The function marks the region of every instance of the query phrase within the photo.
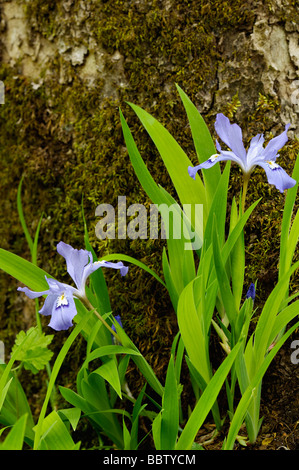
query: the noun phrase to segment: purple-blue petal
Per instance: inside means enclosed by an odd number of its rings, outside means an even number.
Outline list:
[[[46,298],[43,306],[39,311],[39,313],[45,316],[52,315],[52,313],[53,307],[57,300],[58,296],[57,294],[49,293],[49,294]]]
[[[57,249],[58,253],[64,257],[66,261],[67,265],[67,271],[74,281],[79,291],[84,290],[84,282],[83,278],[84,270],[88,263],[92,261],[92,257],[91,253],[86,250],[82,249],[78,250],[63,242],[58,242]]]
[[[31,299],[34,299],[40,297],[49,293],[49,290],[38,292],[32,291],[27,287],[18,287],[17,290],[20,291],[24,292],[27,297]]]
[[[275,161],[275,159],[279,150],[285,145],[288,139],[287,132],[290,125],[291,124],[287,124],[285,127],[285,131],[283,132],[279,135],[274,138],[271,139],[264,150],[263,155],[264,160],[270,160]]]
[[[263,146],[264,140],[263,134],[258,134],[252,138],[250,144],[247,154],[247,164],[248,168],[252,168],[256,164],[255,161],[257,161],[263,154],[264,150]]]
[[[245,176],[249,175],[256,165],[263,167],[266,173],[269,183],[275,185],[278,190],[282,192],[294,186],[297,182],[287,174],[280,166],[275,163],[276,158],[280,155],[276,152],[284,146],[288,139],[287,132],[289,124],[285,126],[285,131],[281,134],[271,140],[265,148],[263,147],[264,141],[263,135],[259,134],[252,138],[247,154],[242,139],[242,129],[236,124],[231,124],[228,118],[221,113],[216,116],[215,128],[219,137],[228,146],[230,150],[222,150],[218,141],[216,141],[216,147],[219,154],[213,155],[205,162],[194,167],[188,167],[188,172],[191,177],[195,179],[196,174],[199,169],[208,169],[218,162],[228,160],[236,162],[241,168]]]
[[[18,290],[24,292],[29,298],[33,299],[46,294],[46,298],[42,307],[39,312],[41,314],[45,316],[51,315],[49,326],[58,331],[68,329],[72,324],[72,319],[77,313],[73,295],[78,292],[75,288],[59,282],[54,279],[45,277],[50,288],[46,291],[36,292],[32,291],[26,287],[19,287]]]
[[[270,161],[265,162],[259,162],[258,165],[262,167],[265,171],[269,184],[273,184],[282,194],[283,191],[292,187],[296,184],[296,180],[295,180],[288,175],[282,167],[275,163]]]
[[[253,283],[251,283],[247,292],[246,296],[247,300],[248,298],[252,298],[254,301],[256,292],[255,289],[255,284]]]
[[[217,163],[221,161],[225,161],[230,160],[232,159],[231,154],[231,152],[226,152],[230,154],[229,156],[222,154],[224,153],[212,155],[209,159],[202,163],[194,167],[189,166],[188,169],[189,176],[190,176],[194,179],[195,179],[196,173],[201,169],[208,169],[212,167]]]
[[[243,161],[244,167],[246,164],[246,151],[243,143],[242,136],[242,131],[240,127],[236,124],[231,124],[228,118],[221,113],[216,115],[215,129],[218,135],[225,144],[230,148],[233,153]]]
[[[104,260],[102,261],[103,265],[101,266],[106,267],[107,267],[115,269],[119,269],[120,271],[121,276],[125,276],[127,273],[129,268],[122,263],[124,262],[119,262],[113,263],[115,262],[104,261]]]
[[[115,315],[114,319],[116,320],[121,327],[122,329],[123,327],[121,319],[121,316],[119,315]],[[116,332],[116,329],[113,323],[111,327],[112,329],[112,330]]]
[[[200,165],[193,167],[189,166],[188,168],[188,172],[189,176],[193,178],[195,180],[196,175]]]
[[[99,261],[97,261],[92,263],[86,267],[85,274],[87,277],[93,272],[100,268],[106,267],[115,269],[119,269],[122,276],[125,276],[127,273],[129,268],[122,263],[124,262],[111,262],[103,260]]]
[[[72,321],[75,316],[77,312],[73,296],[70,292],[65,292],[60,295],[64,295],[64,302],[60,302],[60,297],[58,296],[52,306],[52,313],[51,320],[49,324],[50,327],[57,331],[66,330],[74,325]]]

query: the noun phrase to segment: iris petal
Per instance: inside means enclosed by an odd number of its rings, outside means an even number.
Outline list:
[[[263,154],[264,150],[263,146],[264,140],[264,138],[262,134],[257,134],[256,136],[251,139],[250,145],[247,154],[247,167],[251,168],[253,164],[254,166],[254,161],[258,156]]]
[[[32,299],[46,295],[45,303],[39,312],[43,315],[51,315],[49,326],[58,331],[67,329],[72,326],[72,321],[77,312],[74,297],[84,300],[85,292],[85,284],[87,279],[90,274],[101,267],[106,267],[118,269],[123,277],[128,271],[128,267],[124,266],[121,261],[116,263],[106,261],[92,262],[92,253],[86,250],[77,250],[61,241],[57,246],[57,250],[66,260],[68,272],[76,284],[78,289],[45,276],[49,289],[44,291],[38,292],[32,291],[26,287],[19,287],[18,290],[24,292],[28,297]]]
[[[57,331],[66,330],[74,325],[72,321],[77,312],[74,300],[71,294],[66,292],[61,294],[64,295],[64,302],[59,302],[59,298],[57,298],[52,307],[52,313],[51,320],[49,326]]]
[[[54,306],[57,301],[58,296],[57,295],[50,292],[48,296],[46,298],[43,306],[40,310],[39,313],[45,316],[51,315]]]
[[[49,290],[45,291],[38,292],[32,291],[27,287],[18,287],[17,290],[20,291],[24,292],[28,298],[33,299],[40,297],[49,293]]]
[[[84,277],[86,280],[88,276],[98,269],[104,267],[119,269],[122,276],[126,275],[128,271],[128,267],[124,265],[121,261],[116,263],[103,260],[102,261],[98,261],[91,263],[87,266],[86,267],[84,273]]]
[[[275,159],[279,150],[285,145],[288,139],[287,134],[288,129],[290,125],[291,124],[287,124],[285,127],[285,131],[283,132],[279,135],[274,138],[271,139],[264,150],[263,154],[264,160],[274,160],[275,162]]]
[[[217,154],[213,155],[206,161],[201,164],[194,167],[189,166],[188,168],[188,172],[190,176],[195,180],[196,174],[200,169],[208,169],[215,165],[217,163],[221,161],[226,161],[234,159],[236,157],[231,153],[233,152],[225,152],[229,155],[224,155],[224,152],[221,152],[221,154]]]
[[[240,127],[236,124],[231,124],[227,117],[220,113],[221,114],[217,114],[215,125],[215,129],[218,135],[221,139],[232,151],[232,152],[242,160],[245,165],[246,162],[246,150],[245,150],[242,138],[242,131]]]
[[[75,249],[69,245],[63,242],[58,242],[57,249],[58,253],[62,255],[65,259],[67,264],[67,271],[74,281],[79,291],[81,291],[84,286],[83,275],[84,269],[87,264],[92,260],[91,253],[86,250],[81,249],[79,250]]]
[[[244,174],[248,177],[256,165],[260,166],[265,170],[269,183],[275,185],[278,190],[282,192],[286,189],[293,187],[297,182],[287,174],[280,166],[275,163],[277,157],[279,156],[277,152],[284,146],[288,139],[287,132],[290,124],[285,126],[285,131],[271,140],[265,148],[263,147],[264,141],[263,135],[259,134],[252,138],[250,144],[247,154],[243,144],[241,128],[236,124],[231,124],[228,118],[222,114],[217,114],[215,125],[216,132],[222,140],[231,150],[227,151],[222,149],[218,141],[216,141],[216,147],[219,153],[216,159],[213,154],[206,162],[194,167],[188,167],[188,172],[191,177],[195,179],[196,174],[199,169],[208,169],[218,162],[227,160],[231,160],[237,163],[241,168]]]
[[[262,167],[265,171],[269,184],[273,184],[282,194],[283,191],[292,187],[296,184],[296,181],[288,175],[282,167],[275,163],[270,161],[266,162],[261,162],[257,164]]]

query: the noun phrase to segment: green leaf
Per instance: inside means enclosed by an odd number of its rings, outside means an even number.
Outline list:
[[[179,423],[179,401],[178,388],[176,378],[173,355],[171,357],[168,366],[166,377],[164,392],[162,399],[162,408],[161,431],[161,450],[173,450],[177,439]]]
[[[17,206],[19,218],[22,226],[23,231],[29,247],[31,254],[33,251],[33,241],[28,229],[23,212],[21,196],[22,187],[23,177],[22,177],[18,186],[17,197]]]
[[[255,356],[257,363],[260,363],[263,359],[270,344],[271,336],[276,320],[276,316],[281,309],[285,295],[286,289],[289,283],[289,279],[299,266],[299,262],[296,262],[281,278],[276,285],[267,299],[258,320],[255,331],[254,340],[254,344]]]
[[[135,265],[139,267],[148,273],[152,276],[160,283],[165,287],[165,284],[157,274],[150,268],[140,261],[130,256],[118,253],[112,254],[107,254],[102,258],[108,261],[113,261],[115,260],[127,262]]]
[[[213,198],[211,206],[209,210],[206,226],[204,234],[204,244],[208,247],[212,241],[212,235],[216,230],[221,244],[222,245],[224,241],[225,227],[226,218],[227,202],[228,187],[230,172],[230,161],[226,165],[218,185],[214,190]]]
[[[152,426],[152,433],[155,446],[155,450],[161,450],[161,428],[162,412],[160,412],[155,418],[153,421]]]
[[[175,311],[177,311],[177,306],[179,295],[173,279],[172,271],[171,271],[165,247],[163,247],[162,258],[162,262],[163,272],[165,280],[168,293]]]
[[[132,135],[130,130],[124,117],[120,110],[120,116],[124,137],[131,161],[137,176],[144,190],[152,201],[153,203],[158,204],[162,202],[161,197],[161,193],[159,187],[153,179],[141,157]]]
[[[98,348],[94,350],[89,354],[88,355],[83,365],[83,367],[89,362],[96,359],[113,354],[120,354],[139,355],[140,357],[141,353],[140,352],[134,349],[128,347],[124,347],[120,345],[106,345],[108,346],[103,346]]]
[[[226,263],[232,250],[241,234],[242,234],[243,229],[251,214],[260,201],[261,199],[260,197],[260,199],[254,202],[246,211],[240,218],[231,232],[230,232],[228,237],[222,250],[222,254],[223,262]]]
[[[159,207],[163,208],[164,205],[171,206],[176,203],[169,193],[154,181],[145,164],[141,157],[134,140],[129,128],[121,112],[120,113],[122,126],[123,128],[123,132],[130,159],[141,185],[151,200],[159,209]],[[200,203],[196,194],[197,187],[196,184],[193,188],[195,192],[189,191],[192,197],[189,201],[186,197],[186,204],[191,204],[195,200]],[[191,179],[191,184],[196,183],[189,177],[187,169],[188,165],[184,167],[185,175],[185,185],[188,186]],[[192,224],[196,227],[201,227],[202,221],[200,216],[200,219]],[[173,166],[176,166],[176,156],[172,153],[173,162]],[[200,187],[204,190],[201,180],[197,183],[202,186]],[[185,154],[186,159],[186,163],[190,163],[188,158]],[[162,210],[160,210],[162,216],[163,218]],[[170,135],[167,132],[166,130],[166,135]],[[174,143],[175,140],[171,138]]]
[[[123,416],[122,425],[123,423],[123,434],[124,446],[124,450],[131,450],[131,436],[129,431],[125,423],[125,416]]]
[[[27,419],[27,415],[26,414],[22,416],[21,416],[13,426],[3,443],[0,443],[0,450],[22,450],[23,446]]]
[[[182,292],[179,298],[177,313],[179,327],[184,345],[191,361],[203,378],[207,384],[211,377],[210,362],[208,352],[208,344],[207,346],[208,337],[205,332],[205,328],[204,321],[201,315],[199,315],[196,306],[194,293],[198,287],[200,282],[200,278],[196,278],[187,285]]]
[[[132,450],[137,450],[138,446],[138,439],[139,421],[139,417],[147,405],[146,404],[142,405],[142,399],[143,399],[146,387],[146,384],[145,384],[138,396],[135,402],[132,415],[132,420],[131,437],[131,441],[130,445]]]
[[[225,359],[216,371],[197,403],[186,424],[175,447],[176,450],[190,450],[191,448],[197,433],[203,423],[216,400],[222,386],[233,364],[241,346],[241,342],[236,345]]]
[[[299,156],[298,154],[295,164],[292,176],[298,183],[292,188],[288,189],[286,197],[285,202],[281,227],[280,254],[279,273],[279,278],[289,269],[292,259],[296,242],[296,237],[298,240],[298,233],[297,220],[299,216],[297,211],[295,218],[296,222],[294,221],[291,225],[292,216],[296,197],[298,189],[299,171]],[[289,241],[290,234],[294,240],[290,245],[290,239]]]
[[[59,415],[56,411],[52,411],[48,416],[44,418],[41,431],[41,438],[39,446],[39,450],[79,450],[80,443],[75,444],[67,428],[63,422]]]
[[[70,348],[74,341],[84,328],[86,325],[92,314],[92,312],[86,312],[86,314],[74,328],[69,335],[63,345],[55,361],[47,389],[46,397],[45,397],[42,408],[40,412],[38,422],[35,429],[34,449],[36,450],[39,447],[42,430],[43,422],[44,421],[48,405],[57,376],[68,352]]]
[[[137,115],[146,130],[149,134],[156,146],[171,178],[180,200],[181,204],[203,204],[205,211],[207,207],[206,202],[206,194],[204,186],[199,177],[195,181],[188,175],[188,166],[192,165],[190,160],[180,146],[163,125],[162,125],[151,115],[141,108],[131,103],[128,103]]]
[[[0,394],[0,413],[4,402],[9,388],[13,379],[13,377],[11,377],[10,380],[9,380],[1,391]]]
[[[228,278],[223,260],[219,241],[216,229],[213,234],[213,244],[214,264],[219,287],[220,292],[223,303],[227,316],[232,327],[234,327],[234,324],[237,317],[238,312],[237,312],[235,300],[230,287],[230,282]],[[214,226],[216,226],[216,222],[214,220]]]
[[[278,342],[270,351],[264,359],[261,365],[256,370],[254,376],[250,382],[246,390],[242,395],[234,414],[226,441],[224,444],[223,449],[228,450],[232,450],[235,441],[240,428],[244,419],[246,413],[254,394],[255,389],[258,387],[270,364],[280,348],[286,340],[295,330],[299,325],[297,322],[293,327],[290,328]]]
[[[115,326],[117,333],[121,340],[122,345],[126,348],[130,348],[140,354],[134,355],[131,353],[133,361],[139,369],[150,386],[161,396],[163,395],[163,387],[155,374],[153,370],[144,357],[137,348],[117,322],[116,321]]]
[[[210,158],[216,151],[214,143],[210,133],[204,120],[193,103],[183,90],[177,85],[176,85],[178,92],[185,108],[190,126],[195,147],[199,162],[202,163]],[[202,170],[204,180],[207,193],[207,197],[211,204],[215,190],[218,184],[221,175],[220,166],[215,164],[213,167],[207,170]]]
[[[82,382],[83,396],[82,396],[67,388],[59,386],[59,389],[64,399],[68,401],[69,403],[83,412],[85,417],[88,418],[93,425],[98,430],[102,430],[116,445],[119,449],[123,447],[123,438],[121,428],[116,418],[112,413],[105,386],[105,382],[103,378],[96,374],[96,381],[92,382],[89,378],[83,383]],[[92,373],[89,377],[95,377]],[[98,385],[102,383],[103,387]]]
[[[232,250],[230,258],[230,272],[232,283],[232,289],[234,297],[236,302],[236,307],[239,311],[243,290],[244,281],[245,265],[245,253],[244,232],[242,231],[239,238],[235,244]],[[236,225],[239,219],[238,211],[237,206],[235,199],[233,199],[232,204],[230,220],[230,233]]]
[[[19,217],[23,230],[26,239],[29,247],[33,264],[37,265],[37,247],[40,228],[42,220],[42,215],[40,218],[33,241],[29,232],[24,215],[22,205],[21,193],[22,187],[23,177],[22,177],[19,184],[17,194],[17,206]]]
[[[6,272],[19,281],[27,286],[31,289],[35,291],[42,291],[50,289],[44,277],[53,277],[46,272],[32,263],[15,254],[8,251],[0,248],[0,269]]]
[[[51,342],[54,336],[52,335],[46,335],[40,332],[37,327],[31,327],[26,333],[23,331],[19,332],[16,337],[15,344],[12,349],[12,354],[17,350],[18,346],[22,345],[21,349],[19,349],[15,357],[15,360],[22,362],[26,370],[31,370],[35,374],[44,368],[51,358],[54,353],[48,349],[48,346]]]
[[[284,309],[276,316],[275,320],[271,334],[271,336],[269,341],[272,343],[280,332],[283,331],[287,324],[291,321],[298,315],[299,307],[299,300],[295,301],[289,305]]]
[[[71,425],[73,430],[75,431],[79,422],[81,415],[81,409],[74,407],[69,408],[60,410],[58,410],[59,417],[60,416],[63,420],[66,419],[67,419]]]
[[[6,390],[3,405],[0,411],[0,423],[6,426],[13,426],[22,415],[27,415],[25,438],[28,445],[32,446],[34,437],[34,434],[32,430],[34,423],[29,404],[25,393],[19,381],[15,375],[11,371],[8,375],[8,379],[6,386],[3,388]],[[2,377],[7,365],[0,364],[0,377]],[[7,388],[7,384],[10,386]]]
[[[121,385],[118,371],[117,364],[115,360],[115,357],[103,357],[102,360],[103,360],[103,364],[93,372],[98,374],[106,380],[113,388],[116,392],[120,398],[122,398],[121,389]]]

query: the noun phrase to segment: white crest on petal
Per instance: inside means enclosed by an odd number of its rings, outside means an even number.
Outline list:
[[[220,155],[218,154],[214,154],[207,160],[212,163],[216,160],[217,160],[217,157],[218,159]]]
[[[64,293],[61,294],[61,295],[57,297],[56,306],[56,308],[58,308],[62,306],[68,306],[69,304],[69,303]]]
[[[274,162],[272,161],[268,161],[266,162],[271,170],[276,170],[280,168],[280,166]]]

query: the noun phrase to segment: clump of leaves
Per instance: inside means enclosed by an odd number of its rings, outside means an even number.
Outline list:
[[[52,335],[46,335],[40,332],[37,327],[32,327],[27,332],[21,331],[17,334],[15,343],[12,349],[12,355],[21,344],[22,346],[17,354],[15,360],[21,362],[25,369],[30,371],[35,374],[42,370],[50,360],[53,354],[48,348],[54,336]]]

